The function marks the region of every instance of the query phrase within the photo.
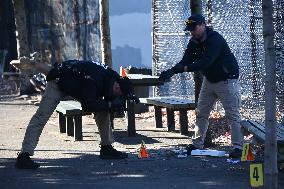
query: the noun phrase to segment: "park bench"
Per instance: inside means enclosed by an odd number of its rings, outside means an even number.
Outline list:
[[[56,108],[56,112],[59,113],[59,129],[60,133],[66,133],[68,137],[69,136],[74,136],[74,140],[77,141],[81,141],[83,140],[82,129],[82,116],[89,115],[93,114],[91,113],[93,112],[84,112],[82,109],[80,102],[73,100],[68,100],[66,101],[60,101]],[[110,123],[112,128],[114,128],[113,122],[114,116],[115,115],[111,114]]]
[[[180,121],[180,133],[184,135],[188,135],[188,122],[187,111],[190,110],[194,110],[196,106],[194,100],[179,98],[181,97],[151,97],[147,98],[139,98],[141,103],[146,104],[144,105],[154,106],[155,116],[156,128],[162,128],[162,117],[161,108],[166,108],[167,116],[168,131],[174,131],[175,129],[174,111],[179,111]]]
[[[86,115],[90,115],[91,113],[83,111],[80,102],[71,100],[67,100],[69,101],[62,101],[57,105],[56,110],[59,114],[59,129],[60,133],[66,133],[68,137],[69,136],[74,136],[74,140],[76,141],[80,141],[83,139],[82,132],[82,116]]]
[[[260,143],[265,143],[265,127],[263,123],[255,121],[249,120],[242,120],[241,123],[242,128],[253,135],[257,141],[262,142]],[[281,124],[277,123],[276,126],[277,145],[278,161],[279,162],[283,163],[284,161],[284,126]]]

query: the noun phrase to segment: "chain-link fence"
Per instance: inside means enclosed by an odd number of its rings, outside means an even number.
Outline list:
[[[242,88],[242,102],[243,104],[242,113],[245,118],[260,120],[264,120],[264,88],[265,76],[264,53],[262,30],[263,25],[262,20],[262,13],[261,0],[238,0],[230,1],[220,0],[216,1],[206,0],[202,0],[202,7],[203,14],[206,18],[207,22],[226,39],[232,51],[235,55],[238,61],[240,68],[240,80]],[[189,0],[156,0],[153,4],[153,73],[158,74],[162,71],[171,67],[180,61],[190,37],[183,32],[185,19],[190,15]],[[283,67],[284,52],[283,48],[284,42],[283,32],[284,12],[284,0],[274,0],[274,23],[276,32],[275,39],[275,47],[277,59],[276,65],[277,73],[277,110],[280,115],[284,113],[283,107],[284,99],[283,83],[284,79],[284,65]],[[155,89],[155,95],[159,96],[174,95],[184,97],[188,97],[194,94],[193,80],[190,74],[186,73],[184,74],[179,74],[173,77],[171,82]]]

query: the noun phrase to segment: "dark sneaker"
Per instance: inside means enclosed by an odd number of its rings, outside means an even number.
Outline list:
[[[192,144],[190,144],[186,146],[187,154],[188,156],[191,155],[191,151],[194,150],[198,149]]]
[[[40,167],[40,164],[35,162],[30,158],[30,154],[26,152],[22,152],[18,154],[17,160],[15,166],[16,168],[21,169],[36,169]]]
[[[100,155],[99,154],[100,159],[124,159],[128,157],[128,154],[123,152],[118,151],[115,149],[110,145],[104,145],[106,146],[101,146]]]
[[[232,152],[229,153],[229,157],[232,158],[241,158],[242,154],[242,150],[237,148],[234,148]]]

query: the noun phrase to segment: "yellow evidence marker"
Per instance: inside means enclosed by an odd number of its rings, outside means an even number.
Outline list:
[[[261,164],[250,164],[250,183],[251,187],[258,187],[263,186],[263,165]]]
[[[242,152],[241,161],[254,161],[254,156],[252,152],[252,150],[249,143],[244,143],[243,146]]]

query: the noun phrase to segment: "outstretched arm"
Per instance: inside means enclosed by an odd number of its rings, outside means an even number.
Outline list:
[[[186,65],[192,63],[195,57],[194,56],[194,50],[196,43],[192,41],[191,40],[188,44],[183,56],[182,60],[174,66],[171,68],[165,71],[161,72],[159,79],[159,80],[164,81],[170,79],[173,75],[178,73],[182,73],[186,71]]]

